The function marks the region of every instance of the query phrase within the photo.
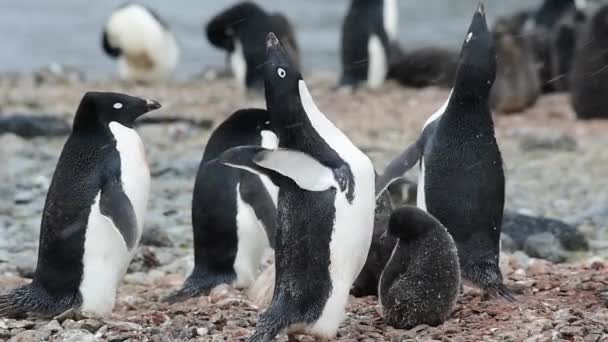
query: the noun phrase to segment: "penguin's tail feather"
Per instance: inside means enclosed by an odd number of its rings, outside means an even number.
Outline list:
[[[22,304],[29,301],[30,295],[29,286],[26,286],[12,290],[9,294],[0,295],[0,317],[17,317],[25,315],[27,311],[26,306]]]
[[[499,285],[495,287],[487,288],[485,290],[488,295],[494,298],[500,298],[504,299],[509,302],[513,302],[517,301],[512,291],[503,284]]]
[[[182,287],[182,288],[174,292],[162,299],[163,302],[171,304],[185,301],[189,299],[203,295],[209,295],[209,294],[213,288],[221,284],[230,284],[235,280],[236,276],[234,273],[223,273],[213,274],[206,272],[201,272],[195,269],[191,275],[187,278]]]

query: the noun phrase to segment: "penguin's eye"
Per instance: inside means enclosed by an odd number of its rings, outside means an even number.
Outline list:
[[[286,71],[282,68],[278,68],[277,71],[277,73],[280,78],[284,78],[286,75]]]
[[[119,102],[115,103],[114,102],[113,108],[117,109],[121,109],[123,106],[123,104]]]

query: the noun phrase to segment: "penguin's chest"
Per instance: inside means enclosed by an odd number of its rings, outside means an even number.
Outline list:
[[[386,49],[378,35],[372,34],[369,38],[367,47],[369,60],[367,74],[368,72],[367,82],[369,87],[373,89],[377,88],[382,85],[386,78],[388,71],[388,55]]]
[[[116,289],[122,279],[136,249],[129,250],[122,235],[110,218],[102,214],[99,205],[101,192],[99,192],[95,199],[89,215],[85,239],[83,262],[83,277],[79,288],[83,301],[81,309],[84,311],[104,315],[111,313],[115,301]],[[116,145],[121,161],[121,174],[122,188],[132,205],[136,217],[137,245],[141,236],[148,196],[150,177],[142,143],[135,131],[116,123],[111,123],[110,127],[116,141]]]

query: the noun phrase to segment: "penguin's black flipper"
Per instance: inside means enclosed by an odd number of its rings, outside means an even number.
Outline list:
[[[130,250],[135,246],[137,238],[137,229],[136,218],[133,207],[131,202],[123,190],[120,182],[117,178],[112,178],[106,182],[102,189],[99,206],[101,214],[108,217],[112,221],[114,225],[124,238],[126,246]]]
[[[414,166],[420,159],[423,153],[422,140],[419,139],[398,156],[392,160],[386,168],[383,174],[376,177],[376,199],[394,182],[403,178],[404,174]]]
[[[281,148],[272,150],[256,146],[242,146],[229,149],[218,158],[220,162],[228,166],[243,169],[250,172],[268,176],[273,183],[279,187],[287,181],[291,181],[303,189],[309,191],[324,191],[337,186],[334,170],[322,164],[308,154],[294,150]]]

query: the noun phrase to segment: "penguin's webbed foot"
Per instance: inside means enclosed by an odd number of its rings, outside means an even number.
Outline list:
[[[512,291],[503,284],[501,284],[494,287],[485,288],[484,290],[484,294],[482,298],[482,299],[491,298],[501,298],[509,302],[514,302],[517,300],[514,296]]]

